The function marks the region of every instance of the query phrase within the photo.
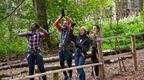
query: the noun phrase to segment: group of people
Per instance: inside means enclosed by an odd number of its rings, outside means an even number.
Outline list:
[[[92,29],[91,34],[88,34],[88,30],[84,27],[80,28],[79,35],[77,35],[77,36],[73,34],[74,27],[76,24],[75,22],[68,17],[66,16],[60,16],[55,22],[54,24],[56,28],[61,34],[60,39],[59,50],[59,54],[60,64],[61,68],[66,68],[65,64],[65,60],[67,62],[67,66],[70,67],[72,67],[72,62],[73,58],[74,58],[76,67],[77,66],[84,65],[87,56],[87,52],[88,52],[90,47],[92,47],[91,52],[91,59],[92,63],[96,63],[99,61],[99,57],[97,49],[97,43],[96,38],[99,37],[100,29],[101,28],[97,25],[94,25],[93,27],[93,31]],[[45,72],[43,59],[41,54],[40,47],[40,41],[42,37],[47,37],[48,33],[46,30],[41,27],[40,27],[38,23],[33,23],[30,30],[31,31],[19,33],[19,36],[24,37],[22,36],[27,37],[29,45],[29,49],[27,52],[27,58],[29,69],[29,75],[33,75],[34,73],[34,67],[36,63],[38,66],[38,68],[41,73]],[[79,75],[79,80],[86,80],[85,72],[83,68],[79,68],[81,69],[77,69],[77,71]],[[72,80],[72,70],[69,70],[68,73],[65,71],[63,72],[64,76],[64,80]],[[99,74],[99,70],[98,66],[95,66],[94,69],[95,75],[98,76]],[[46,76],[42,76],[42,78],[43,80],[47,80]],[[34,80],[34,78],[29,79],[32,80]],[[73,55],[74,53],[74,56]]]
[[[64,17],[60,17],[55,21],[55,25],[58,31],[61,32],[61,39],[59,47],[60,45],[59,59],[60,57],[60,64],[62,68],[65,68],[65,61],[67,61],[68,68],[72,66],[73,52],[75,56],[74,55],[75,65],[78,66],[83,65],[85,64],[85,60],[87,56],[87,53],[90,47],[91,45],[92,47],[92,55],[91,59],[93,63],[99,62],[98,61],[98,56],[97,52],[98,52],[97,50],[96,39],[99,35],[100,27],[97,25],[93,26],[93,29],[92,34],[88,34],[88,30],[84,27],[80,28],[79,34],[80,35],[76,36],[73,34],[74,26],[77,24],[73,22],[70,18],[66,17],[62,18]],[[84,68],[79,68],[81,69],[77,69],[77,70],[79,74],[79,80],[85,80],[85,73],[83,69]],[[69,77],[68,75],[65,70],[65,72],[63,72],[65,77],[64,80],[71,79],[72,77],[72,71],[71,70],[67,72],[69,72]],[[95,66],[95,73],[97,77],[98,75],[98,66]]]

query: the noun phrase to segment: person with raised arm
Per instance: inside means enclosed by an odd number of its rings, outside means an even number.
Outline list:
[[[72,24],[74,23],[69,17],[65,16],[64,11],[62,11],[62,15],[56,20],[54,24],[57,30],[61,33],[60,40],[59,48],[60,48],[59,52],[60,64],[61,68],[66,68],[65,63],[66,60],[67,62],[68,67],[72,67],[72,55],[74,51],[73,48],[74,50],[73,43],[70,36]],[[72,70],[70,70],[68,71],[69,75],[68,75],[66,71],[63,72],[64,76],[64,80],[68,80],[72,79]]]
[[[38,68],[41,73],[44,73],[45,71],[43,59],[40,48],[40,42],[43,37],[47,37],[48,33],[47,30],[46,30],[41,27],[40,27],[38,23],[33,23],[30,28],[30,31],[24,32],[19,33],[18,35],[21,37],[26,37],[28,41],[28,45],[29,45],[27,53],[27,58],[29,69],[29,75],[34,75],[35,65],[36,63],[38,67]],[[42,78],[43,80],[47,80],[46,75],[44,76],[42,76]],[[30,78],[30,80],[34,80],[34,78]]]

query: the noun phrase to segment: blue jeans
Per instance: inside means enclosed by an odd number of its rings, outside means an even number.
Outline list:
[[[68,67],[72,67],[72,52],[71,52],[67,50],[62,50],[64,49],[60,50],[59,55],[60,60],[60,64],[61,68],[66,68],[65,65],[65,61],[67,61],[67,63]],[[72,78],[72,70],[67,71],[69,72],[69,77]],[[65,70],[63,73],[65,77],[68,77],[67,72]]]
[[[84,57],[77,53],[76,55],[75,53],[75,62],[76,66],[84,65],[85,61],[85,57]],[[81,69],[77,69],[77,70],[79,74],[79,80],[85,80],[85,70],[84,72],[83,68],[79,68]]]
[[[44,65],[43,58],[40,54],[40,51],[38,50],[29,50],[27,53],[27,58],[29,69],[29,75],[34,75],[35,63],[37,64],[38,68],[41,73],[45,72]],[[42,76],[42,78],[43,80],[47,80],[46,77],[47,76]],[[29,79],[32,80],[34,80],[34,78]]]

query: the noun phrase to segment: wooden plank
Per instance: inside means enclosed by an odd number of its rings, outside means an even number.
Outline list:
[[[140,33],[134,33],[126,35],[121,35],[109,37],[103,38],[98,38],[97,40],[105,41],[110,39],[119,38],[128,37],[134,35],[143,35],[144,33],[144,32]]]
[[[60,65],[58,64],[54,64],[56,65],[49,65],[45,66],[45,70],[47,71],[54,70],[61,69]],[[119,62],[118,61],[118,57],[114,57],[113,59],[109,58],[111,59],[107,58],[109,59],[104,59],[104,63],[107,64],[111,64]],[[1,74],[0,76],[14,76],[24,73],[28,72],[28,70],[24,70],[24,71],[12,74],[11,75],[7,74]],[[126,56],[119,56],[121,57],[120,60],[120,61],[123,60],[128,59],[132,59],[132,55],[128,55]],[[91,64],[91,60],[87,60],[86,63],[87,64]],[[39,70],[36,66],[35,71],[37,74],[39,71]],[[72,66],[74,67],[75,65],[73,62]],[[66,67],[67,67],[67,66],[66,65]]]
[[[102,50],[102,41],[98,40],[97,43],[98,54],[100,58],[100,63],[102,63],[102,65],[100,65],[99,70],[99,72],[100,80],[104,80],[105,76],[104,72],[105,74],[104,67],[104,62]],[[99,36],[100,36],[100,35],[99,34]]]
[[[90,67],[102,65],[102,63],[93,63],[95,64],[91,64],[79,66],[73,67],[62,69],[50,71],[43,73],[41,73],[29,76],[21,77],[13,79],[9,79],[12,80],[23,80],[32,78],[46,75],[51,74],[62,72],[64,71],[75,70],[77,69]]]
[[[58,64],[56,65],[51,65],[45,66],[45,70],[47,71],[54,70],[61,69],[60,65]],[[106,64],[111,64],[119,62],[118,61],[118,57],[114,57],[113,59],[109,58],[111,59],[105,59],[104,62]],[[0,74],[0,76],[2,76],[5,77],[3,76],[7,77],[20,75],[20,74],[28,72],[29,71],[25,70],[24,71],[16,73],[9,75],[11,74]],[[132,59],[132,55],[128,55],[126,56],[119,56],[121,57],[120,60],[120,61],[123,60],[128,59]],[[91,64],[91,60],[87,60],[89,61],[86,61],[86,64]],[[36,74],[37,73],[39,73],[39,71],[37,67],[35,69]],[[73,68],[75,65],[76,64],[72,64]],[[66,67],[67,67],[67,66],[66,65]]]
[[[53,80],[59,80],[59,76],[58,73],[54,73],[53,76]]]
[[[28,67],[28,65],[25,59],[24,62],[19,61],[21,60],[16,61],[18,60],[11,62],[14,64],[8,65],[0,66],[0,70],[5,70],[9,69],[9,65],[10,66],[13,68],[27,67]],[[58,56],[54,56],[56,57],[44,58],[44,63],[48,63],[57,62],[59,61],[59,57]],[[110,51],[103,52],[104,56],[111,55],[109,54],[113,55],[116,53],[112,50]],[[91,52],[88,52],[88,54],[87,59],[91,57]],[[131,51],[131,49],[125,50],[126,49],[121,49],[122,51],[121,52],[127,51]],[[6,64],[7,64],[7,63],[6,62]]]
[[[134,60],[134,63],[135,71],[139,70],[138,69],[137,59],[136,48],[136,37],[137,36],[133,35],[131,37],[132,48],[132,52]]]
[[[28,65],[25,59],[24,62],[22,62],[18,60],[19,61],[13,62],[17,64],[11,64],[10,67],[14,68],[23,67],[27,67]],[[127,35],[120,35],[111,37],[103,38],[99,38],[96,40],[100,41],[104,41],[110,39],[117,38],[128,37],[132,35],[134,35],[134,33]],[[59,61],[59,57],[58,56],[54,56],[56,57],[44,58],[44,62],[47,63],[55,62]],[[5,66],[0,67],[0,70],[4,70],[9,69],[9,66],[8,66],[4,64],[8,64],[6,63],[2,64],[0,64],[1,65],[5,65]],[[144,34],[144,32],[142,33],[135,33],[135,35],[140,35]],[[103,52],[107,54],[108,53],[110,52],[105,52]],[[111,52],[110,53],[114,52],[113,51]],[[89,56],[91,55],[89,54],[88,54]],[[122,50],[123,50],[123,49],[122,48]]]

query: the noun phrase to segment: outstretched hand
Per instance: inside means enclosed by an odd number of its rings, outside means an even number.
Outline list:
[[[72,26],[73,29],[75,27],[76,23],[72,23],[71,27]]]

